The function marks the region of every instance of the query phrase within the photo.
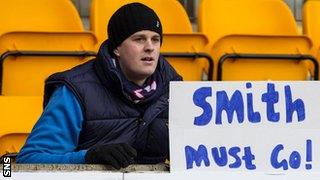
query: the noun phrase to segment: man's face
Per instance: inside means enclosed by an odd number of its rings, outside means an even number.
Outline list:
[[[146,78],[153,74],[156,68],[158,61],[160,50],[160,35],[155,32],[147,30],[143,30],[135,33],[129,37],[124,41],[122,43],[114,52],[118,58],[120,66],[123,72],[127,78],[137,84],[142,85]]]

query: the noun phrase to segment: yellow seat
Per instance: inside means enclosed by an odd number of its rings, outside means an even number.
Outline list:
[[[213,71],[213,61],[210,55],[206,53],[205,49],[208,42],[207,37],[202,34],[194,33],[186,34],[173,34],[163,34],[163,44],[161,48],[161,54],[168,58],[169,62],[183,78],[185,80],[190,81],[211,80],[210,77],[212,77]]]
[[[32,96],[28,97],[18,96],[0,96],[0,122],[1,126],[0,131],[0,157],[6,154],[18,153],[20,149],[24,144],[27,137],[35,123],[40,116],[42,109],[42,96]]]
[[[1,160],[1,156],[10,156],[14,161],[15,159],[15,158],[18,154],[23,145],[24,145],[29,133],[21,133],[13,132],[15,133],[6,134],[1,137],[0,138],[0,162]]]
[[[296,24],[290,10],[282,0],[211,0],[202,0],[199,9],[199,31],[207,35],[211,44],[215,43],[219,39],[226,35],[233,34],[244,34],[267,35],[298,35],[298,32]]]
[[[1,10],[0,13],[0,20],[1,24],[0,29],[0,34],[13,31],[74,31],[83,31],[83,26],[79,15],[76,9],[70,0],[2,0],[0,3]]]
[[[311,38],[313,42],[315,47],[319,50],[320,44],[320,20],[319,22],[320,16],[319,12],[320,10],[320,1],[318,0],[309,0],[305,2],[303,6],[302,16],[303,28],[303,33]]]
[[[2,95],[23,95],[25,96],[42,95],[44,91],[43,88],[45,79],[51,74],[71,68],[76,65],[83,63],[89,59],[89,57],[95,54],[93,51],[97,41],[95,37],[90,33],[78,32],[80,33],[67,33],[63,32],[59,33],[47,32],[39,33],[41,32],[10,32],[0,36],[0,52],[6,52],[1,56],[2,66],[1,78],[2,82]]]
[[[308,72],[307,66],[303,60],[309,60],[313,66],[318,66],[315,58],[310,53],[312,46],[311,40],[302,36],[291,36],[245,35],[229,35],[222,38],[215,43],[212,48],[212,53],[216,59],[220,59],[217,66],[217,80],[307,80],[311,78]],[[315,74],[319,74],[318,69],[316,69]]]
[[[123,5],[134,2],[139,2],[144,4],[155,10],[161,21],[164,33],[192,33],[192,27],[186,12],[182,6],[178,1],[174,0],[113,0],[93,0],[90,11],[90,28],[92,32],[96,35],[99,41],[99,44],[107,38],[107,30],[106,32],[108,22],[114,12]]]
[[[97,41],[92,33],[85,32],[79,15],[71,0],[12,0],[8,1],[0,1],[0,5],[2,8],[0,12],[0,44],[1,64],[0,75],[1,95],[40,95],[43,93],[44,79],[54,72],[65,70],[83,62],[85,58],[77,57],[72,57],[71,54],[77,54],[77,51],[92,51],[96,46]]]
[[[309,0],[304,3],[302,13],[302,22],[303,34],[308,36],[312,40],[314,45],[312,50],[312,54],[319,60],[320,58],[320,13],[319,15],[320,9],[320,1],[318,0]]]
[[[221,80],[306,80],[310,79],[310,75],[307,64],[304,60],[309,60],[316,67],[316,63],[310,53],[312,46],[309,38],[298,35],[298,30],[294,18],[286,4],[281,0],[202,0],[199,9],[199,30],[209,38],[209,46],[212,46],[211,55],[215,61],[216,73],[214,79]],[[294,46],[295,43],[301,43]],[[240,55],[242,56],[235,56],[235,54]]]

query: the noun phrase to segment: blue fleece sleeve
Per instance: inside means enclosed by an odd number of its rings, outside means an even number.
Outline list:
[[[24,146],[21,150],[17,157],[17,163],[51,163],[78,164],[85,163],[84,157],[87,150],[74,151],[78,144],[79,135],[82,127],[83,117],[81,108],[78,101],[72,92],[65,86],[62,86],[56,89],[38,121],[35,125]]]

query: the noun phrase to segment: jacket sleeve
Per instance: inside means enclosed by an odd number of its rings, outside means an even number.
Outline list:
[[[78,164],[85,163],[84,157],[87,150],[75,151],[78,144],[79,135],[82,127],[83,117],[81,108],[79,102],[70,90],[66,86],[62,86],[56,89],[38,121],[35,125],[24,146],[21,150],[17,157],[17,163],[51,163]]]

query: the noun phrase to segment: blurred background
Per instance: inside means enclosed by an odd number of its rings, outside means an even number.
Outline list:
[[[201,0],[179,0],[180,2],[186,10],[189,16],[189,18],[193,25],[194,31],[197,31],[197,12],[198,6]],[[87,30],[88,30],[90,25],[89,22],[89,12],[90,8],[91,0],[72,0],[72,1],[76,7],[82,19],[82,21],[86,29]],[[287,3],[291,10],[294,16],[299,27],[299,31],[301,32],[301,23],[302,19],[301,14],[303,3],[307,0],[283,0]]]

